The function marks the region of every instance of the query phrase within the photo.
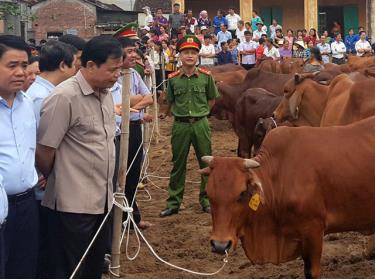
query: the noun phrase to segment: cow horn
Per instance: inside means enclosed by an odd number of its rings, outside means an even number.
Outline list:
[[[201,158],[204,163],[209,164],[212,162],[213,158],[213,156],[204,156]]]
[[[249,169],[252,168],[256,168],[260,167],[260,164],[256,161],[252,159],[245,159],[244,161],[245,168]]]

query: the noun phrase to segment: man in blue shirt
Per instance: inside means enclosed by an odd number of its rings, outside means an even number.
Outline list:
[[[32,102],[25,94],[20,91],[26,78],[26,69],[30,52],[26,43],[19,37],[3,34],[0,38],[0,155],[0,174],[3,180],[3,186],[7,195],[9,206],[9,212],[4,230],[0,231],[4,240],[5,245],[0,245],[0,249],[4,255],[5,273],[5,278],[20,279],[35,278],[39,236],[39,224],[38,211],[33,189],[38,180],[37,174],[34,166],[35,162],[36,134],[36,121]]]
[[[132,112],[130,115],[129,140],[128,168],[133,161],[133,163],[127,175],[125,194],[128,200],[132,205],[134,210],[133,214],[135,221],[139,227],[144,228],[150,224],[141,221],[141,215],[135,200],[135,196],[140,177],[141,168],[143,157],[143,148],[141,146],[143,141],[142,132],[142,121],[151,121],[150,116],[143,113],[143,109],[152,104],[153,104],[153,99],[150,91],[145,84],[140,76],[132,67],[134,67],[136,63],[136,49],[135,40],[123,37],[118,39],[123,48],[124,56],[124,60],[123,69],[131,69],[131,98],[130,96],[131,107],[141,112]],[[122,104],[122,86],[115,85],[112,89],[112,93],[114,104],[118,105]],[[120,136],[117,132],[116,137],[116,156],[115,177],[116,179],[118,165],[120,141]],[[118,128],[121,123],[121,117],[116,116],[116,121]],[[123,82],[121,77],[118,83]],[[114,187],[117,182],[115,178]]]
[[[348,33],[349,34],[345,36],[345,43],[344,41],[347,51],[348,54],[356,54],[355,45],[356,41],[356,35],[355,37],[353,28],[351,28]]]
[[[224,17],[223,12],[220,8],[217,12],[217,16],[215,16],[212,23],[215,28],[214,32],[216,33],[214,34],[218,34],[219,30],[220,32],[220,28],[221,24],[224,24],[228,29],[228,22],[226,18]]]
[[[221,24],[220,27],[221,31],[219,33],[218,31],[217,38],[218,44],[220,47],[222,42],[226,42],[231,39],[232,39],[232,35],[231,32],[227,31],[227,27],[223,24]]]
[[[36,116],[37,124],[39,127],[40,112],[44,99],[50,95],[57,85],[74,75],[76,71],[74,54],[77,50],[72,46],[60,41],[49,41],[41,48],[40,55],[39,66],[41,73],[27,91],[26,94],[33,100],[34,110]],[[48,267],[47,244],[43,237],[47,234],[47,215],[48,209],[40,205],[44,195],[45,180],[44,180],[42,175],[38,173],[41,181],[35,187],[35,193],[38,203],[41,238],[38,258],[39,256],[37,272],[38,274],[38,279],[45,278],[47,279],[46,271]]]

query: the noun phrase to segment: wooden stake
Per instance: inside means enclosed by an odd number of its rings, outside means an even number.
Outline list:
[[[131,69],[125,69],[124,72],[122,92],[122,111],[121,134],[120,153],[119,168],[116,192],[124,194],[126,185],[126,177],[128,158],[129,133],[130,115],[130,103],[131,73]],[[120,266],[121,246],[122,221],[123,211],[116,206],[114,209],[113,234],[112,243],[112,271],[115,275],[111,274],[112,279],[120,277]],[[116,201],[121,204],[122,203],[122,199],[116,196]]]
[[[159,143],[160,131],[159,125],[158,110],[157,96],[156,79],[155,70],[153,70],[151,75],[152,79],[152,85],[153,103],[153,109],[154,117],[153,121],[155,121],[154,136],[156,144],[158,144]],[[154,61],[154,52],[152,51],[150,52],[152,61]]]

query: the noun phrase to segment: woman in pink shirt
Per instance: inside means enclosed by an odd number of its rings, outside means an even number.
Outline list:
[[[159,43],[160,42],[165,41],[169,41],[169,36],[166,32],[165,28],[162,26],[160,26],[160,34],[158,38]]]
[[[293,35],[293,30],[289,29],[287,31],[287,36],[285,36],[285,41],[286,39],[289,43],[288,48],[290,50],[292,50],[293,44],[295,39]]]

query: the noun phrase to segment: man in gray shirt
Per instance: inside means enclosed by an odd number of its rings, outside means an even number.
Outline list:
[[[179,32],[180,27],[184,25],[185,18],[184,14],[180,12],[180,5],[179,3],[175,3],[173,6],[173,13],[169,15],[169,24],[171,32],[171,38],[175,37],[177,38],[180,31]]]

